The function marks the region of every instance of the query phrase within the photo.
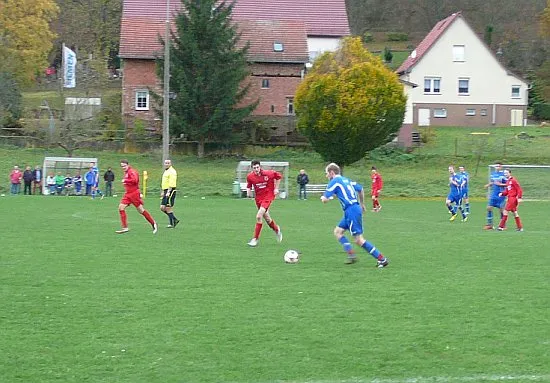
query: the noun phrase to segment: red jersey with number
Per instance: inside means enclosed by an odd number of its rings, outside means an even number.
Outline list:
[[[139,173],[134,169],[130,167],[128,167],[127,171],[124,176],[123,181],[122,180],[126,193],[133,193],[131,192],[139,191]]]
[[[263,168],[257,176],[254,172],[249,173],[247,177],[247,188],[251,189],[253,187],[255,194],[255,200],[273,200],[275,196],[274,194],[275,184],[275,180],[279,180],[283,177],[279,172],[271,170],[263,170]]]
[[[372,189],[370,189],[374,192],[379,191],[382,189],[383,185],[383,181],[381,175],[378,173],[373,173],[375,174],[371,174],[372,184]]]
[[[513,177],[511,177],[507,180],[505,189],[502,193],[503,196],[508,196],[508,198],[522,198],[523,191],[517,180]]]

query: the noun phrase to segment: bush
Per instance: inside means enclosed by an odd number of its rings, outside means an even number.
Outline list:
[[[539,103],[533,105],[533,116],[535,119],[542,120],[550,120],[550,104],[546,103]]]
[[[371,32],[366,32],[362,35],[362,39],[363,43],[367,43],[374,42],[374,37]]]
[[[435,140],[436,136],[436,133],[434,129],[430,127],[426,127],[428,128],[419,128],[420,138],[421,142],[425,144],[429,143]]]
[[[396,42],[401,41],[408,41],[409,39],[409,37],[407,33],[399,32],[388,32],[387,34],[386,32],[387,41],[392,41]]]
[[[392,53],[390,48],[389,47],[385,47],[384,52],[384,61],[387,63],[391,63],[393,59],[393,53]]]

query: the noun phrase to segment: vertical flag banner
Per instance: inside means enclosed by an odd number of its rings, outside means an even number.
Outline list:
[[[76,85],[76,65],[77,61],[75,52],[65,46],[63,46],[64,83],[64,88],[74,88]]]

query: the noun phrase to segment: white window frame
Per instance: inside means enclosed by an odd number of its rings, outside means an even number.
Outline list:
[[[432,76],[428,76],[424,78],[424,94],[435,94],[437,95],[441,94],[441,77]],[[437,92],[435,89],[435,82],[438,81],[439,83],[439,88]],[[426,82],[429,81],[429,88],[427,91]]]
[[[284,50],[284,44],[282,42],[276,41],[273,44],[273,51],[276,52],[283,52]]]
[[[488,110],[486,108],[482,108],[481,110],[480,108],[480,116],[487,116],[488,114]]]
[[[521,86],[519,85],[512,85],[511,90],[511,98],[514,99],[520,99],[521,97]],[[517,93],[514,92],[515,89],[517,89]]]
[[[472,108],[468,108],[467,110],[466,108],[466,116],[475,116],[476,114],[476,109]]]
[[[294,97],[288,97],[286,98],[287,102],[286,111],[287,111],[287,115],[295,115],[294,101]]]
[[[458,81],[458,89],[457,87],[458,95],[461,96],[469,96],[470,94],[470,78],[459,78]],[[467,92],[461,92],[460,89],[460,82],[462,81],[467,81]]]
[[[433,111],[433,117],[436,118],[447,118],[447,110],[444,108],[434,108]]]
[[[135,91],[135,110],[140,111],[148,111],[150,108],[150,98],[149,91],[145,89],[140,89]],[[140,106],[140,100],[144,98],[145,100],[145,104],[144,106]],[[140,94],[144,94],[145,97],[141,97]]]
[[[261,88],[264,89],[269,89],[270,87],[270,80],[268,79],[262,79]],[[267,84],[267,86],[263,86],[265,85]]]
[[[465,62],[465,45],[453,45],[452,50],[453,58],[453,62]]]

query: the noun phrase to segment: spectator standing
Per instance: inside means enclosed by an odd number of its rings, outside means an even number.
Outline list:
[[[31,188],[34,177],[33,171],[32,171],[30,166],[26,166],[25,170],[23,173],[24,191],[24,195],[31,195]]]
[[[17,165],[16,164],[10,174],[11,192],[12,195],[16,195],[19,194],[20,190],[20,186],[22,178],[22,174]]]
[[[112,188],[115,177],[114,172],[113,172],[111,167],[109,167],[107,171],[106,171],[104,175],[105,187],[105,196],[112,197]]]
[[[306,186],[309,182],[309,178],[307,174],[304,169],[301,169],[297,177],[297,182],[299,186],[299,199],[302,199],[302,195],[304,200],[308,199],[307,198],[307,195]]]
[[[38,194],[42,194],[42,171],[41,167],[38,165],[34,168],[33,175],[33,189],[32,193],[35,194],[37,193],[37,188],[38,190]]]
[[[59,171],[55,177],[55,189],[58,195],[62,195],[65,185],[65,177]]]

